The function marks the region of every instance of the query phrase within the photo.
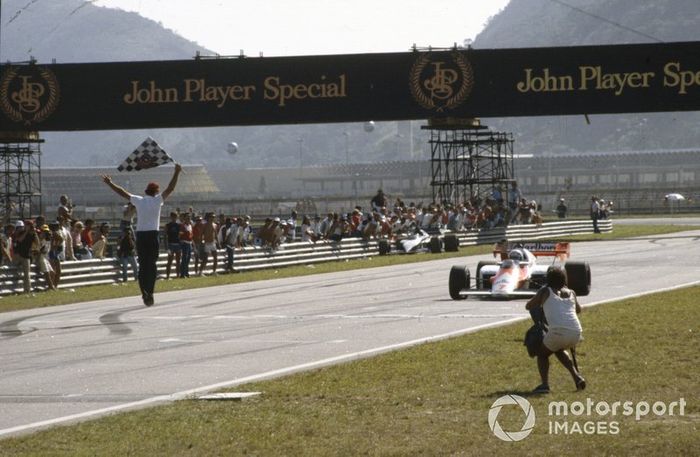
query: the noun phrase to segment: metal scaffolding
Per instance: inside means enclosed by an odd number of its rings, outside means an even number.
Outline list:
[[[500,189],[502,197],[507,205],[507,196],[510,183],[514,182],[513,153],[513,141],[512,134],[492,131],[475,120],[450,120],[450,122],[431,122],[422,128],[430,131],[431,161],[432,178],[431,182],[433,202],[457,204],[470,200],[481,202],[493,194],[494,189]]]
[[[29,218],[41,214],[42,210],[41,189],[41,152],[40,145],[44,140],[38,138],[37,132],[16,134],[0,133],[0,218],[5,224],[12,220]]]

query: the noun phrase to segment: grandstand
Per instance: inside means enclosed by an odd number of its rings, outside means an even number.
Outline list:
[[[60,195],[65,194],[69,196],[77,207],[99,207],[108,206],[124,203],[99,179],[102,174],[112,175],[114,182],[135,193],[142,194],[149,181],[158,181],[164,189],[172,176],[173,167],[167,165],[145,171],[125,173],[118,173],[115,168],[95,167],[53,168],[46,167],[42,169],[42,188],[44,207],[51,211],[57,204]],[[173,200],[185,202],[205,200],[210,197],[220,195],[220,190],[210,177],[204,165],[184,165],[177,186],[177,192],[173,194]]]
[[[202,165],[187,165],[170,205],[188,206],[192,204],[213,208],[236,208],[242,211],[257,212],[256,208],[267,208],[263,212],[276,208],[276,203],[255,206],[252,202],[294,202],[308,197],[326,202],[318,210],[349,208],[354,202],[365,203],[380,187],[391,197],[400,196],[418,201],[429,201],[431,192],[430,183],[431,177],[430,162],[423,161],[397,161],[363,164],[317,165],[300,169],[296,167],[229,170],[208,170]],[[629,152],[601,152],[516,156],[514,160],[515,176],[526,197],[537,200],[546,209],[553,208],[560,197],[566,197],[572,211],[584,211],[593,193],[607,200],[614,200],[618,209],[653,209],[662,205],[665,193],[680,192],[695,201],[700,200],[696,183],[700,176],[700,149]],[[96,207],[120,203],[98,177],[102,173],[110,173],[119,184],[135,192],[141,192],[149,180],[156,180],[165,186],[171,175],[173,167],[165,166],[142,172],[122,174],[106,168],[43,168],[42,175],[45,207],[51,208],[60,194],[70,195],[77,206]]]

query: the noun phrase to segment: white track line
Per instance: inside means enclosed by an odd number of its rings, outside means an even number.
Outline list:
[[[109,414],[127,410],[141,408],[159,403],[180,400],[202,393],[291,374],[298,372],[363,358],[376,355],[425,343],[438,341],[463,335],[481,330],[498,327],[529,319],[528,315],[491,323],[480,325],[442,334],[431,336],[343,355],[274,370],[232,380],[166,395],[155,396],[138,401],[126,403],[109,407],[32,423],[0,430],[0,437],[13,434],[25,433],[32,430]],[[680,285],[591,303],[583,307],[591,307],[606,303],[620,301],[661,292],[665,292],[697,285],[700,285],[700,280]]]

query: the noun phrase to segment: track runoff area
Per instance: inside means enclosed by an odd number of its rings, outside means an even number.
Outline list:
[[[310,276],[160,294],[157,307],[144,308],[137,297],[2,314],[3,414],[0,418],[0,437],[20,434],[55,425],[94,418],[111,413],[150,406],[242,384],[375,355],[527,319],[523,301],[450,300],[446,281],[452,263],[476,264],[490,256],[477,256],[355,271]],[[589,261],[593,277],[591,294],[581,300],[584,307],[699,283],[694,270],[678,267],[678,259],[688,258],[688,253],[700,253],[700,230],[683,235],[651,237],[640,240],[572,244],[572,258]]]

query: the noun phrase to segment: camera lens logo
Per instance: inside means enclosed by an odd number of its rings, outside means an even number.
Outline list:
[[[504,441],[512,442],[521,440],[527,437],[532,431],[534,427],[536,419],[535,412],[530,403],[524,398],[517,395],[506,395],[497,399],[492,405],[489,411],[488,418],[489,427],[496,437]],[[507,405],[518,405],[525,414],[526,418],[521,430],[513,432],[504,431],[498,422],[497,418],[503,406]]]

